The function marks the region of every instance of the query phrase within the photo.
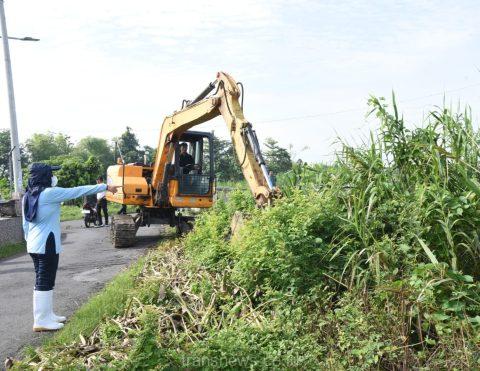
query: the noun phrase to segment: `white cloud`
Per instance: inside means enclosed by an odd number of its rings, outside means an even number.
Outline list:
[[[330,144],[336,136],[359,137],[374,125],[363,118],[369,93],[389,95],[393,87],[400,99],[427,95],[431,93],[479,82],[480,35],[476,22],[480,7],[476,2],[460,1],[455,4],[433,1],[373,2],[369,1],[232,1],[178,1],[174,2],[109,0],[61,1],[9,0],[5,4],[10,35],[34,35],[42,40],[37,43],[11,42],[20,134],[23,139],[38,131],[62,131],[77,139],[85,135],[96,135],[108,138],[119,134],[127,124],[132,126],[144,144],[156,145],[158,131],[164,116],[178,108],[182,99],[194,97],[214,77],[217,70],[226,70],[246,85],[245,114],[255,125],[260,138],[275,137],[286,147],[291,142],[297,149],[306,145],[311,148],[300,155],[311,161],[323,161],[332,151]],[[471,88],[446,96],[455,101],[459,99],[479,108],[479,89]],[[352,108],[357,110],[340,114],[288,121],[264,122],[274,119],[340,111]],[[0,127],[8,127],[6,92],[0,89]],[[202,126],[227,135],[222,123],[217,120],[214,124]],[[435,96],[418,101],[421,106],[441,102],[441,97]],[[421,118],[422,109],[408,109],[414,121]],[[0,88],[4,85],[4,77],[0,73]]]

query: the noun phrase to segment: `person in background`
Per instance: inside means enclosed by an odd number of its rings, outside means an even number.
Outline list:
[[[103,226],[102,219],[102,210],[103,210],[105,221],[105,226],[108,226],[108,210],[106,196],[106,191],[102,191],[97,193],[97,203],[96,207],[98,222],[98,227],[99,227]],[[97,181],[97,184],[104,184],[103,176],[99,176],[96,181]]]
[[[53,175],[53,171],[57,170],[61,167],[52,166],[42,163],[33,163],[30,168],[27,189],[22,201],[22,215],[24,236],[27,243],[27,250],[33,261],[35,272],[35,285],[33,293],[33,331],[54,331],[62,328],[66,318],[55,314],[53,310],[53,292],[59,260],[59,255],[62,251],[60,216],[62,202],[108,190],[113,193],[117,191],[116,187],[103,184],[91,185],[68,188],[57,187],[57,177]]]
[[[117,214],[120,215],[125,215],[127,212],[127,205],[123,204],[122,205],[120,209]]]
[[[269,172],[269,176],[271,180],[273,186],[276,187],[276,177],[273,172],[273,171],[270,170]]]

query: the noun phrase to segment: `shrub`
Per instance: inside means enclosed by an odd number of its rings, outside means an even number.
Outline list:
[[[480,224],[479,135],[473,128],[468,112],[456,115],[446,110],[432,113],[425,127],[408,130],[393,101],[393,110],[388,109],[382,99],[371,98],[373,111],[381,121],[380,132],[371,135],[369,143],[357,148],[345,145],[333,167],[298,165],[279,178],[285,196],[272,207],[256,209],[249,193],[237,189],[227,202],[221,201],[200,216],[192,233],[170,249],[158,252],[149,258],[128,301],[123,315],[112,318],[93,335],[88,344],[94,344],[99,354],[85,354],[85,344],[77,343],[59,353],[62,364],[131,369],[150,367],[170,369],[299,369],[476,369],[480,367],[480,256],[478,228]],[[234,239],[230,235],[230,220],[236,210],[243,211],[245,223]],[[49,365],[48,361],[40,361],[36,365]],[[55,358],[55,352],[42,359]]]

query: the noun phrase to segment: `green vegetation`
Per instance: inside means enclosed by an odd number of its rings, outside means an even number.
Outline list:
[[[62,331],[46,341],[45,345],[49,347],[61,344],[68,344],[78,339],[80,334],[91,334],[94,330],[98,323],[105,319],[121,313],[132,289],[135,288],[136,278],[140,273],[144,264],[143,258],[142,258],[127,270],[119,274],[99,293],[93,297],[75,313]]]
[[[8,184],[7,177],[8,177],[9,159],[10,150],[11,146],[10,139],[10,131],[6,129],[1,129],[0,132],[0,179],[4,180],[6,184]],[[5,186],[3,184],[2,188]]]
[[[234,191],[227,202],[218,201],[212,210],[201,214],[192,233],[178,243],[149,254],[121,307],[112,315],[99,322],[94,331],[82,331],[82,336],[74,336],[37,351],[17,367],[49,368],[170,369],[437,369],[480,369],[480,256],[478,228],[480,224],[479,133],[473,129],[469,113],[454,114],[447,110],[432,112],[425,127],[408,130],[394,103],[391,112],[382,100],[372,98],[370,103],[381,124],[378,134],[372,134],[370,142],[359,148],[346,145],[333,166],[295,165],[291,171],[278,179],[285,195],[273,208],[256,209],[250,195],[243,190]],[[235,236],[230,235],[230,218],[239,209],[246,218],[243,226]]]
[[[0,259],[9,257],[18,254],[22,252],[26,252],[26,247],[25,243],[19,243],[15,244],[9,244],[0,246]]]
[[[269,170],[270,170],[275,174],[281,174],[288,171],[292,169],[292,159],[290,154],[287,149],[283,148],[277,144],[279,143],[271,138],[267,138],[264,144],[266,148],[264,155],[266,161],[269,166]]]
[[[73,154],[82,159],[86,162],[91,156],[97,159],[101,165],[102,172],[107,170],[108,166],[116,162],[114,154],[111,147],[105,139],[88,136],[80,140],[73,150]]]
[[[141,155],[138,150],[139,142],[131,128],[127,126],[125,131],[118,139],[118,145],[120,146],[124,159],[127,163],[140,161]]]
[[[231,140],[226,140],[214,137],[213,141],[214,163],[215,173],[217,181],[222,184],[240,182],[244,182],[243,174],[239,165],[239,161],[234,151]],[[288,150],[279,146],[278,142],[271,138],[266,138],[264,145],[265,147],[264,156],[269,166],[269,169],[273,171],[274,174],[280,174],[292,169],[292,161],[291,156]]]
[[[86,162],[80,158],[68,156],[58,157],[49,160],[43,162],[53,165],[60,165],[63,167],[55,173],[59,180],[59,186],[64,187],[72,187],[80,185],[95,184],[98,174],[102,174],[102,168],[99,161],[91,155]]]
[[[83,216],[81,212],[82,208],[76,205],[61,205],[61,221],[81,220]],[[108,202],[108,207],[109,215],[114,215],[120,210],[121,206],[120,204],[112,202]],[[135,206],[127,206],[127,212],[130,213],[135,211]]]
[[[234,152],[232,144],[230,140],[225,140],[220,138],[214,137],[213,140],[214,167],[217,181],[220,182],[234,182],[241,181],[243,177],[238,161]]]
[[[62,205],[61,208],[61,221],[66,221],[77,220],[82,219],[81,208],[81,207],[74,205]]]
[[[7,178],[0,178],[0,199],[9,199],[10,197],[10,186],[9,182]]]
[[[70,154],[73,149],[73,145],[70,140],[70,137],[64,134],[49,132],[45,134],[41,133],[34,133],[25,143],[25,147],[29,155],[29,159],[33,162],[38,162],[50,159],[55,157],[66,156]]]
[[[132,129],[127,126],[125,131],[119,136],[109,141],[105,139],[88,136],[73,145],[69,136],[61,133],[34,133],[21,147],[21,158],[24,175],[28,174],[27,165],[33,162],[43,162],[55,165],[61,165],[62,169],[56,172],[61,187],[70,187],[88,184],[94,184],[99,175],[105,175],[108,166],[114,164],[119,156],[118,147],[120,147],[126,163],[143,162],[145,156],[148,163],[152,163],[156,155],[156,149],[146,145],[141,146],[138,139]],[[217,180],[219,183],[232,183],[243,181],[243,176],[236,156],[231,141],[213,137],[214,166]],[[8,179],[10,155],[10,131],[3,128],[0,132],[0,198],[9,199],[11,191]],[[265,143],[266,149],[265,156],[276,175],[291,169],[291,157],[287,150],[279,146],[275,140],[267,138]],[[69,214],[63,220],[78,219],[73,214]],[[27,175],[24,179],[24,187],[27,183]],[[77,201],[68,204],[78,204]],[[207,154],[206,160],[208,163],[209,159]]]

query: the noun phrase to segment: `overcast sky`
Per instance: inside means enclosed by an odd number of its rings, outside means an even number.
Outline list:
[[[273,136],[284,146],[293,145],[298,157],[316,162],[329,160],[335,148],[332,144],[338,135],[352,142],[360,142],[367,132],[378,125],[374,119],[365,120],[369,94],[388,97],[394,89],[407,121],[417,124],[433,105],[442,105],[444,92],[447,103],[471,105],[476,119],[480,111],[480,1],[262,1],[234,1],[82,0],[6,0],[5,5],[9,35],[18,37],[29,36],[40,38],[39,42],[10,41],[20,140],[24,141],[34,132],[60,132],[70,135],[74,141],[88,135],[111,138],[120,134],[129,124],[142,142],[155,147],[163,117],[180,107],[182,99],[195,97],[215,76],[218,70],[226,71],[245,85],[245,115],[257,131],[260,140]],[[9,128],[9,119],[4,74],[0,72],[0,128]],[[201,127],[226,137],[225,125],[219,118]],[[310,148],[300,152],[305,145]]]

